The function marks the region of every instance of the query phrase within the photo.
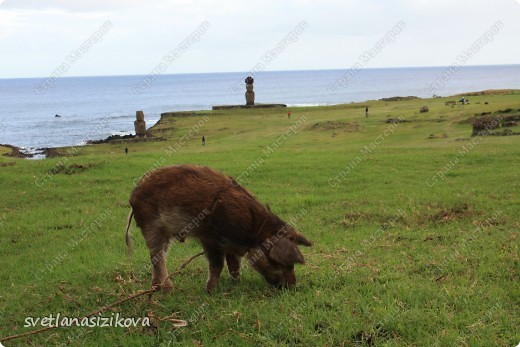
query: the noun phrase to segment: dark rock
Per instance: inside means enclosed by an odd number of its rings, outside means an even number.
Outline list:
[[[287,105],[283,104],[255,104],[253,105],[217,105],[212,107],[212,110],[218,110],[237,109],[241,109],[260,108],[268,108],[283,107],[287,107]]]
[[[516,114],[518,115],[512,115],[504,117],[504,122],[520,122],[520,114]]]
[[[394,96],[396,97],[383,98],[379,100],[386,101],[401,101],[412,100],[419,99],[419,97],[413,96],[399,97],[401,96]]]
[[[112,135],[106,138],[107,139],[95,140],[91,140],[87,141],[87,144],[101,144],[108,143],[113,141],[124,140],[133,139],[137,136],[133,135],[129,134],[130,135]]]
[[[28,153],[24,153],[22,148],[21,148],[7,144],[1,144],[1,146],[6,147],[11,149],[11,152],[9,153],[4,154],[4,156],[10,157],[21,158],[29,158],[33,157],[33,155]]]
[[[472,136],[480,135],[484,135],[488,134],[490,130],[496,129],[501,127],[501,119],[500,117],[492,116],[483,116],[485,117],[478,118],[473,121],[473,129]]]

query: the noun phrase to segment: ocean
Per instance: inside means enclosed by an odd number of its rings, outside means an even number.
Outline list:
[[[30,151],[39,148],[86,144],[87,140],[103,139],[114,134],[132,134],[134,129],[135,111],[140,110],[144,111],[148,128],[158,121],[161,113],[172,111],[201,110],[210,110],[213,105],[234,104],[245,104],[245,89],[244,80],[248,72],[161,75],[153,78],[146,76],[65,77],[55,79],[35,78],[13,79],[0,79],[0,143],[13,145]],[[520,89],[520,65],[504,65],[500,66],[466,66],[451,70],[447,67],[401,68],[387,68],[352,70],[326,70],[259,72],[255,74],[254,89],[257,103],[281,103],[294,106],[329,105],[379,99],[384,97],[401,96],[430,97],[434,94],[446,96],[467,92],[491,89]]]

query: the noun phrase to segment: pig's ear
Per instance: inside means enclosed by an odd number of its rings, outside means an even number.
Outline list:
[[[280,238],[272,247],[269,253],[269,257],[276,262],[281,264],[285,266],[289,266],[299,263],[304,264],[305,262],[303,256],[295,243],[286,238]]]
[[[294,237],[294,241],[299,245],[303,245],[308,247],[312,246],[312,242],[306,239],[302,234],[298,233],[296,233],[296,234]]]

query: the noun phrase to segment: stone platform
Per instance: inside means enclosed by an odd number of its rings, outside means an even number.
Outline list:
[[[285,104],[255,104],[253,105],[217,105],[212,107],[212,110],[217,110],[238,109],[242,109],[261,108],[268,108],[283,107],[287,107],[287,105]]]

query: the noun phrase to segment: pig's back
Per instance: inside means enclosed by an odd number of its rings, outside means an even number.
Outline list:
[[[197,237],[206,244],[217,244],[222,248],[249,246],[257,235],[267,211],[249,191],[241,186],[232,178],[207,167],[192,165],[178,165],[158,169],[145,176],[133,192],[130,201],[133,209],[136,222],[142,228],[152,228],[156,230],[160,230],[169,236],[179,234],[182,229],[194,221],[201,222],[195,230],[190,231],[191,235]],[[237,254],[245,252],[236,250]]]
[[[220,191],[227,189],[232,183],[230,178],[207,167],[192,165],[178,165],[168,167],[160,168],[143,177],[133,192],[130,201],[133,208],[143,204],[151,204],[158,208],[166,208],[169,206],[182,206],[188,210],[200,211],[207,207],[213,201]]]

